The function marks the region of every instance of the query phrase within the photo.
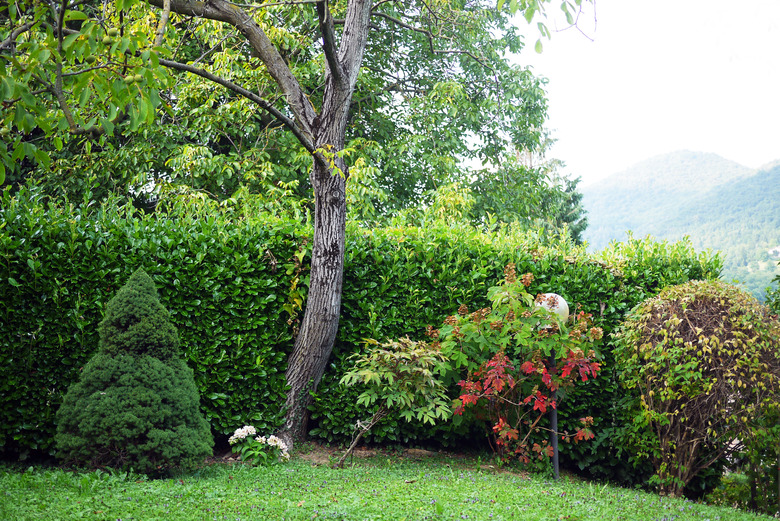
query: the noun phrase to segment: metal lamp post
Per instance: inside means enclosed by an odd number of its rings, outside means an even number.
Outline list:
[[[542,300],[538,305],[557,315],[561,323],[565,323],[569,316],[569,308],[567,302],[561,296],[554,293],[545,293]],[[554,478],[559,480],[559,463],[557,407],[550,409],[549,416],[551,427],[551,434],[550,438],[553,449],[553,456]],[[551,370],[555,371],[556,359],[556,355],[554,350],[549,357],[549,363]],[[557,390],[553,391],[552,400],[557,401]]]

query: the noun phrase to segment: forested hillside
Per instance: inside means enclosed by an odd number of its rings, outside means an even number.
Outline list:
[[[780,244],[780,161],[753,170],[713,154],[682,151],[653,158],[595,184],[583,187],[583,203],[588,212],[590,225],[584,235],[592,250],[601,249],[612,240],[623,240],[629,230],[636,236],[652,235],[659,238],[676,239],[688,234],[697,248],[722,251],[725,262],[723,280],[738,280],[759,299],[763,298],[772,278],[780,272],[778,255],[769,252]]]

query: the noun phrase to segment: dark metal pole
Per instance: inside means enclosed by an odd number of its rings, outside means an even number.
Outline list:
[[[555,481],[559,479],[559,461],[558,438],[558,429],[557,406],[556,402],[556,407],[551,409],[549,415],[550,415],[551,435],[550,441],[553,448],[553,457],[554,477]],[[554,349],[549,358],[550,371],[554,373],[556,361],[555,353]],[[552,399],[557,402],[557,389],[552,394]]]

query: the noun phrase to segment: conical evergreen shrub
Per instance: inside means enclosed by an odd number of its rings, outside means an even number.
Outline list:
[[[139,268],[106,307],[105,317],[99,326],[100,340],[98,352],[84,367],[79,381],[70,387],[57,413],[58,429],[56,439],[59,457],[66,462],[93,467],[111,467],[130,468],[146,474],[161,474],[172,467],[191,468],[212,453],[213,441],[209,426],[199,409],[199,398],[192,371],[181,358],[176,329],[170,322],[168,313],[159,301],[156,289],[151,278]]]

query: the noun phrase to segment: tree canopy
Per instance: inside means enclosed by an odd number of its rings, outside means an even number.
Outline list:
[[[310,207],[310,151],[284,127],[290,111],[275,82],[248,41],[234,26],[189,15],[152,11],[146,3],[127,1],[114,3],[70,2],[67,9],[23,1],[7,8],[7,36],[0,44],[0,96],[8,109],[3,122],[2,166],[12,184],[32,175],[55,192],[79,199],[88,191],[98,199],[110,191],[137,197],[153,183],[160,189],[185,186],[227,199],[242,186],[273,201],[282,195]],[[543,80],[506,58],[522,48],[523,40],[507,15],[482,2],[446,3],[429,6],[379,2],[372,13],[369,38],[352,99],[344,152],[353,178],[349,188],[354,217],[366,218],[431,201],[435,188],[458,180],[472,186],[478,197],[476,213],[512,211],[500,220],[540,213],[540,187],[553,186],[565,192],[564,182],[550,182],[546,166],[519,165],[516,156],[540,151],[545,141],[544,125],[547,107]],[[314,107],[322,104],[325,57],[320,43],[321,31],[315,4],[291,2],[254,5],[247,11],[261,26]],[[334,31],[343,26],[345,3],[332,4]]]

